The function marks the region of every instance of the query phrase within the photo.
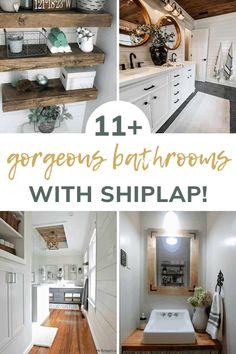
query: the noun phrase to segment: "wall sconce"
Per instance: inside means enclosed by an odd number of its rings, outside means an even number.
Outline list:
[[[181,8],[177,8],[177,4],[175,2],[171,3],[170,0],[163,0],[161,1],[165,4],[164,9],[167,11],[172,13],[172,15],[176,17],[180,20],[184,20],[185,16],[184,17],[183,12]]]

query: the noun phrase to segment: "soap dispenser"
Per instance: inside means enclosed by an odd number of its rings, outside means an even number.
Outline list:
[[[147,319],[145,315],[145,313],[142,313],[140,317],[140,325],[139,326],[140,330],[144,330],[147,323]]]

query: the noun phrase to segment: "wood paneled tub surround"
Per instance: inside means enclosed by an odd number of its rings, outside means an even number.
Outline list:
[[[122,343],[122,354],[167,354],[171,353],[180,354],[186,353],[187,354],[220,354],[222,350],[222,346],[220,342],[211,339],[209,335],[205,333],[201,334],[196,332],[196,344],[154,344],[156,345],[144,344],[142,343],[143,339],[143,330],[136,330]]]

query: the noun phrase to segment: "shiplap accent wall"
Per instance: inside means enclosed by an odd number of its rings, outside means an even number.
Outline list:
[[[116,271],[116,239],[117,235],[116,226],[116,212],[100,212],[94,215],[89,234],[91,237],[95,221],[96,219],[97,239],[96,280],[96,305],[95,309],[89,302],[89,308],[87,317],[97,350],[111,352],[116,351],[116,304],[117,300],[116,289],[117,284]]]
[[[209,45],[208,52],[207,75],[207,81],[212,82],[218,82],[213,75],[213,71],[220,43],[222,43],[222,46],[224,58],[226,60],[228,49],[233,41],[234,54],[233,69],[234,71],[232,79],[230,81],[223,79],[218,83],[232,86],[236,86],[236,30],[236,12],[230,14],[213,17],[195,21],[195,29],[209,28]]]
[[[22,133],[22,125],[28,122],[28,117],[29,111],[25,110],[14,112],[10,112],[4,113],[2,110],[2,93],[0,93],[0,133]],[[73,120],[69,120],[65,122],[65,132],[74,133],[82,133],[84,114],[85,116],[86,102],[71,104],[66,105],[73,117]],[[34,80],[37,74],[41,73],[45,75],[50,79],[59,78],[60,76],[60,69],[58,68],[52,69],[28,70],[28,78]],[[76,43],[76,28],[61,28],[65,33],[70,43]],[[5,83],[10,83],[15,74],[14,72],[5,72],[0,74],[0,84]],[[5,45],[5,38],[3,30],[1,28],[0,33],[0,45]],[[90,28],[95,35],[94,42],[96,43],[97,40],[98,28]],[[33,30],[41,30],[39,29],[25,29],[28,31]],[[11,29],[11,31],[18,30],[16,29]],[[96,67],[97,71],[99,70],[99,67]],[[91,102],[88,102],[87,105],[91,104]],[[109,31],[109,28],[106,29]]]
[[[129,48],[120,46],[120,63],[125,63],[129,67],[129,53],[134,52],[137,57],[136,62],[143,62],[147,65],[152,62],[149,50],[150,48],[150,42],[144,45],[139,47],[134,47]],[[182,39],[179,48],[175,51],[168,51],[168,58],[170,58],[173,52],[177,53],[177,61],[182,63],[185,59],[185,28],[192,29],[194,21],[189,15],[186,15],[186,20],[182,21],[177,20],[180,26]],[[163,4],[158,1],[148,0],[143,0],[141,1],[146,8],[150,16],[152,23],[156,23],[161,16],[166,15],[170,15],[170,13],[166,12],[163,7]]]

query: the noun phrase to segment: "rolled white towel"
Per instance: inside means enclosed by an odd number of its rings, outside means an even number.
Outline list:
[[[69,45],[65,47],[64,46],[64,51],[65,53],[69,53],[72,52],[70,45]]]
[[[58,48],[53,46],[50,41],[47,41],[47,44],[48,48],[52,54],[54,54],[58,53]]]

